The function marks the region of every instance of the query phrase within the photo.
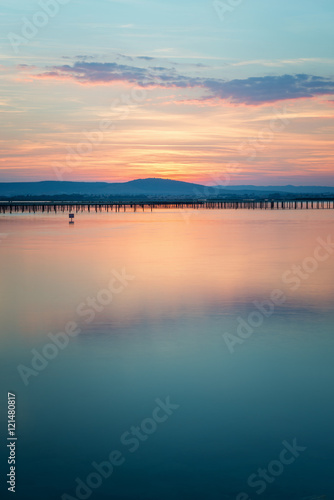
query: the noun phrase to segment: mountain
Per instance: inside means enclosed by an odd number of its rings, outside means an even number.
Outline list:
[[[0,183],[0,196],[16,196],[21,195],[25,196],[56,195],[98,195],[103,196],[114,195],[156,195],[161,196],[168,195],[193,195],[196,190],[203,192],[204,186],[183,182],[166,179],[152,178],[147,179],[140,179],[122,183],[92,182],[45,181],[35,182]]]
[[[246,195],[262,196],[277,195],[307,195],[311,196],[328,195],[334,195],[334,187],[306,186],[254,186],[250,185],[240,186],[217,186],[211,187],[198,184],[159,178],[150,178],[146,179],[139,179],[123,183],[89,182],[50,181],[34,182],[18,182],[0,183],[0,198],[27,197],[62,197],[66,196],[91,197],[109,197],[113,198],[122,197],[168,197],[194,198],[226,197]]]

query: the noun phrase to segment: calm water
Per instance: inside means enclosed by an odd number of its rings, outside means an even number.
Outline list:
[[[13,215],[0,218],[0,254],[1,370],[1,405],[5,409],[8,390],[17,394],[17,499],[42,500],[88,498],[90,490],[83,487],[76,495],[76,477],[85,480],[95,470],[92,462],[103,463],[115,449],[120,463],[108,478],[90,477],[102,485],[92,489],[91,498],[123,500],[242,500],[258,498],[265,500],[297,500],[322,497],[334,499],[333,467],[334,463],[333,400],[334,363],[333,358],[334,250],[323,248],[312,258],[321,238],[334,237],[332,211],[275,212],[245,211],[202,211],[182,213],[169,210],[154,213],[78,214],[74,225],[69,226],[66,215]],[[51,342],[49,334],[62,332],[69,322],[76,322],[78,335],[67,338],[67,347],[49,349],[50,359],[22,379],[17,365],[32,369],[33,356]],[[277,463],[284,447],[283,442],[294,443],[303,448],[288,464]],[[105,292],[115,272],[123,272],[131,279],[126,282],[115,281],[113,292]],[[279,304],[265,303],[265,313],[258,310],[276,289],[275,296],[286,298]],[[250,476],[270,467],[269,479],[253,478],[253,485],[248,484]],[[169,397],[174,409],[155,411],[158,399],[163,402]],[[6,415],[1,413],[1,430],[6,438]],[[238,333],[239,324],[250,320],[251,326],[243,324],[244,339]],[[1,450],[5,474],[7,453],[3,444]],[[136,426],[141,426],[139,437],[132,436]],[[159,414],[159,424],[151,419]]]

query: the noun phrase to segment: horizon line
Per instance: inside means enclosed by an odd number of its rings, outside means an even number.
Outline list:
[[[238,188],[246,186],[250,186],[259,188],[274,187],[313,187],[330,188],[334,188],[334,185],[312,184],[269,184],[265,185],[253,184],[230,184],[227,186],[220,184],[202,184],[197,182],[187,181],[182,181],[175,179],[159,177],[147,177],[143,178],[134,178],[129,180],[121,181],[82,180],[58,180],[48,179],[44,180],[24,181],[1,181],[0,179],[0,184],[18,184],[41,183],[51,182],[54,183],[83,183],[90,184],[94,183],[111,184],[125,184],[130,182],[139,181],[156,180],[169,181],[187,184],[194,184],[206,187],[220,187],[224,189],[227,189],[235,187]]]

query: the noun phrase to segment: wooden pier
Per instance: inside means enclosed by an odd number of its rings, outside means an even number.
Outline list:
[[[128,202],[37,202],[0,202],[0,214],[13,213],[34,213],[38,212],[47,213],[68,212],[72,213],[85,212],[124,212],[129,211],[134,212],[147,210],[152,211],[158,209],[176,209],[183,210],[206,209],[229,209],[236,210],[240,209],[257,210],[295,210],[334,209],[334,199],[329,199],[309,200],[311,199],[285,200],[235,200],[213,201],[204,200],[196,201],[178,201],[174,202],[160,201],[138,203]]]

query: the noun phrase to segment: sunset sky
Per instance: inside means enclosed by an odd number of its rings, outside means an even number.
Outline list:
[[[0,10],[1,37],[0,56],[0,111],[2,116],[0,127],[0,181],[68,180],[121,182],[137,178],[160,177],[207,184],[310,185],[334,185],[333,150],[334,115],[334,0],[228,0],[224,1],[194,0],[2,0]]]

